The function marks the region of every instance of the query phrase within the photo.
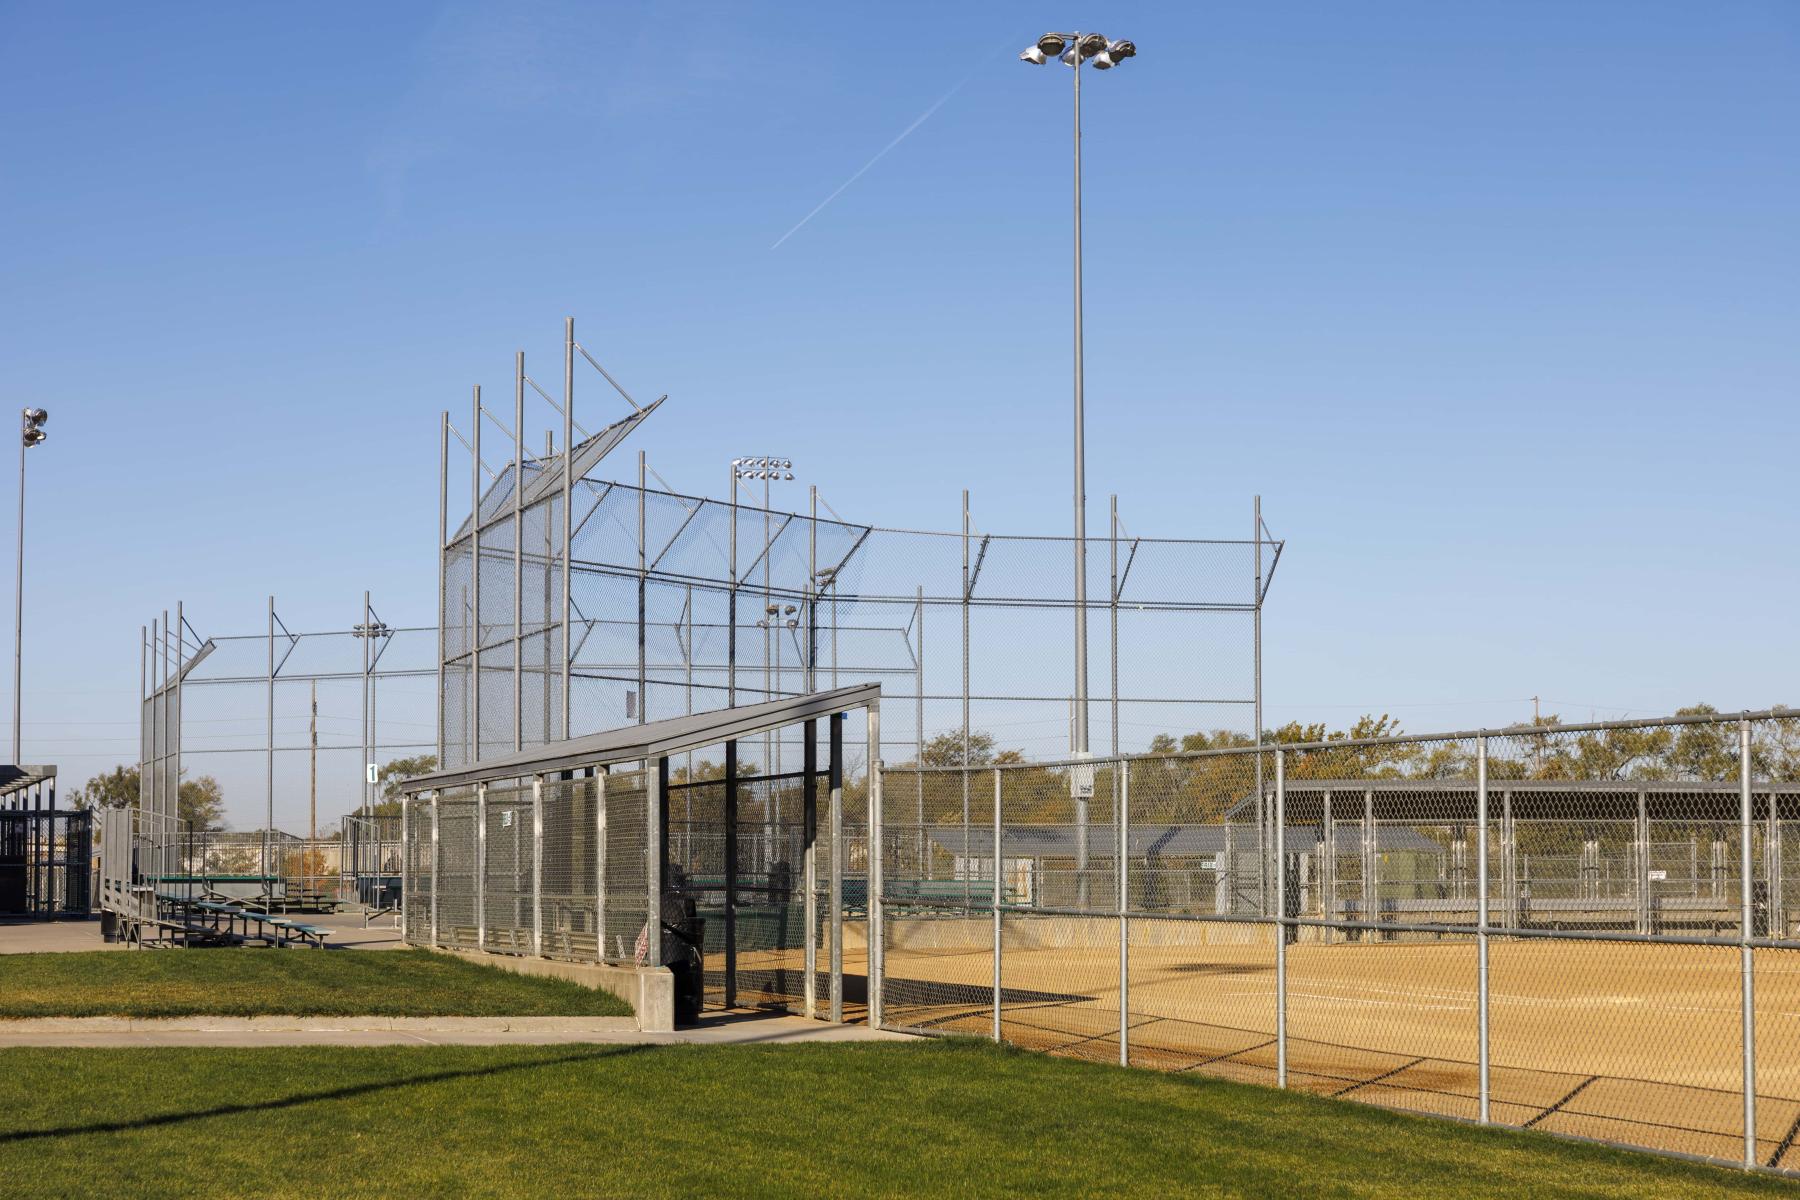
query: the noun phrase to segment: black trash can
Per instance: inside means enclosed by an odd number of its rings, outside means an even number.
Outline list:
[[[696,917],[677,924],[664,924],[666,964],[674,978],[674,1018],[677,1026],[698,1024],[704,1000],[704,920]]]

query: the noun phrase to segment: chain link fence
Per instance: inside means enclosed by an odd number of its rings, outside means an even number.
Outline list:
[[[457,766],[570,736],[863,682],[880,682],[889,703],[887,743],[890,761],[942,762],[945,743],[983,730],[1030,758],[1062,755],[1077,744],[1070,689],[1078,661],[1072,539],[983,533],[967,512],[962,533],[883,529],[818,511],[787,512],[588,477],[573,479],[566,507],[560,486],[540,486],[547,461],[526,457],[477,478],[481,518],[446,530],[440,599],[440,729],[444,766]],[[1116,751],[1172,724],[1248,731],[1254,727],[1260,608],[1284,545],[1260,527],[1245,540],[1136,538],[1116,519],[1087,543],[1085,661],[1092,678],[1093,743]],[[796,769],[801,748],[793,731],[745,747],[746,761],[767,777]],[[515,510],[514,472],[525,484]]]
[[[908,1031],[973,1034],[1049,1052],[1257,1082],[1417,1111],[1780,1169],[1800,1167],[1800,716],[1781,712],[1497,731],[961,769],[883,769],[884,870],[879,916],[884,1024]]]

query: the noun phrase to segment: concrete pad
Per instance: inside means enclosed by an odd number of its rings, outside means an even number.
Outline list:
[[[123,943],[106,943],[101,936],[99,919],[0,923],[0,954],[67,952],[128,949]]]
[[[628,1018],[193,1018],[158,1020],[99,1018],[0,1021],[0,1047],[72,1047],[117,1048],[156,1046],[229,1047],[312,1045],[368,1046],[383,1045],[651,1044],[780,1045],[833,1042],[913,1040],[906,1035],[870,1029],[865,1025],[837,1025],[795,1017],[754,1013],[711,1013],[696,1027],[669,1032],[639,1032]]]
[[[95,919],[0,923],[0,954],[21,953],[79,952],[97,950],[124,950],[133,948],[121,942],[108,943],[102,939],[100,920]],[[384,950],[407,949],[391,915],[373,918],[366,928],[360,911],[294,918],[331,930],[326,946],[333,949]]]

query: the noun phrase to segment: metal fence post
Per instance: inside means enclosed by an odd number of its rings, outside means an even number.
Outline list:
[[[1739,720],[1740,862],[1740,944],[1742,999],[1742,1063],[1743,1087],[1744,1166],[1755,1167],[1758,1160],[1756,1137],[1756,1094],[1754,976],[1753,952],[1750,942],[1753,932],[1753,891],[1751,761],[1751,734],[1748,719]]]
[[[832,1023],[841,1023],[843,1019],[843,890],[846,855],[844,843],[843,768],[845,714],[840,712],[829,717],[829,749],[828,818],[830,829],[831,855],[828,887],[831,916],[829,947],[828,1015]]]
[[[1490,939],[1488,835],[1487,739],[1484,735],[1477,738],[1477,906],[1478,996],[1478,1120],[1482,1125],[1490,1123]]]
[[[992,963],[993,987],[992,1040],[997,1043],[1002,1042],[1002,919],[1004,861],[1002,839],[1002,771],[996,766],[993,770],[993,846]]]
[[[542,893],[542,878],[544,839],[543,800],[543,775],[533,776],[532,787],[533,827],[531,892],[532,901],[533,954],[537,956],[543,956]]]
[[[804,881],[803,996],[805,1016],[816,1019],[818,1005],[817,986],[818,884],[816,857],[818,816],[817,809],[817,721],[808,720],[803,723],[803,768],[802,790],[803,812],[803,877]],[[826,720],[835,720],[835,714]]]
[[[486,949],[486,864],[487,836],[486,805],[487,783],[477,783],[476,794],[475,880],[475,911],[477,931],[477,948]]]
[[[869,795],[867,873],[868,934],[867,938],[868,1020],[872,1029],[883,1025],[883,932],[884,914],[881,893],[883,881],[883,788],[880,731],[880,700],[871,700],[868,707],[868,731]]]
[[[413,910],[409,898],[411,890],[415,883],[411,867],[412,849],[409,834],[409,813],[414,796],[403,793],[401,797],[400,860],[400,888],[399,895],[400,925],[403,941],[410,941],[413,934],[411,926]],[[352,867],[360,876],[363,866],[362,862],[353,859]],[[340,842],[340,880],[343,868],[343,844]],[[379,870],[380,843],[378,839],[376,850]]]
[[[664,965],[661,913],[662,909],[663,867],[667,854],[663,809],[667,786],[668,757],[656,757],[645,764],[646,842],[646,966],[657,967]]]
[[[595,908],[596,960],[603,962],[607,959],[605,941],[606,937],[607,839],[607,807],[606,786],[608,775],[604,769],[592,776],[595,811],[596,833],[595,846]]]
[[[439,946],[439,879],[441,871],[439,808],[439,795],[434,790],[431,801],[431,885],[429,919],[430,944],[434,947]]]
[[[1129,762],[1119,758],[1114,763],[1120,800],[1117,805],[1117,838],[1116,853],[1119,957],[1120,1020],[1119,1029],[1119,1058],[1121,1066],[1129,1066],[1128,1030],[1129,1026],[1129,931],[1127,914],[1128,906],[1129,820]]]
[[[1289,926],[1285,863],[1285,751],[1276,750],[1275,755],[1275,789],[1273,811],[1274,822],[1273,839],[1276,895],[1277,899],[1276,950],[1277,1086],[1285,1089],[1288,1083],[1287,974],[1286,949]]]

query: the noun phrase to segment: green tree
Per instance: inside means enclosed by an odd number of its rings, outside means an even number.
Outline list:
[[[177,816],[179,820],[189,825],[196,831],[206,831],[224,828],[223,812],[224,804],[222,789],[216,778],[209,775],[183,781],[178,790]]]
[[[129,807],[138,804],[140,793],[140,774],[138,766],[121,764],[110,771],[95,775],[70,795],[75,808],[92,810]],[[224,828],[223,813],[224,803],[221,786],[213,776],[202,776],[196,779],[182,781],[178,791],[177,816],[179,820],[192,823],[198,830],[214,830]]]
[[[135,766],[119,765],[112,770],[94,776],[71,793],[70,800],[75,808],[93,810],[130,807],[138,802],[140,787],[139,769]]]
[[[921,765],[928,767],[944,767],[983,766],[993,762],[995,753],[995,737],[981,730],[971,730],[966,736],[960,731],[946,732],[933,737],[925,744],[921,756]]]

